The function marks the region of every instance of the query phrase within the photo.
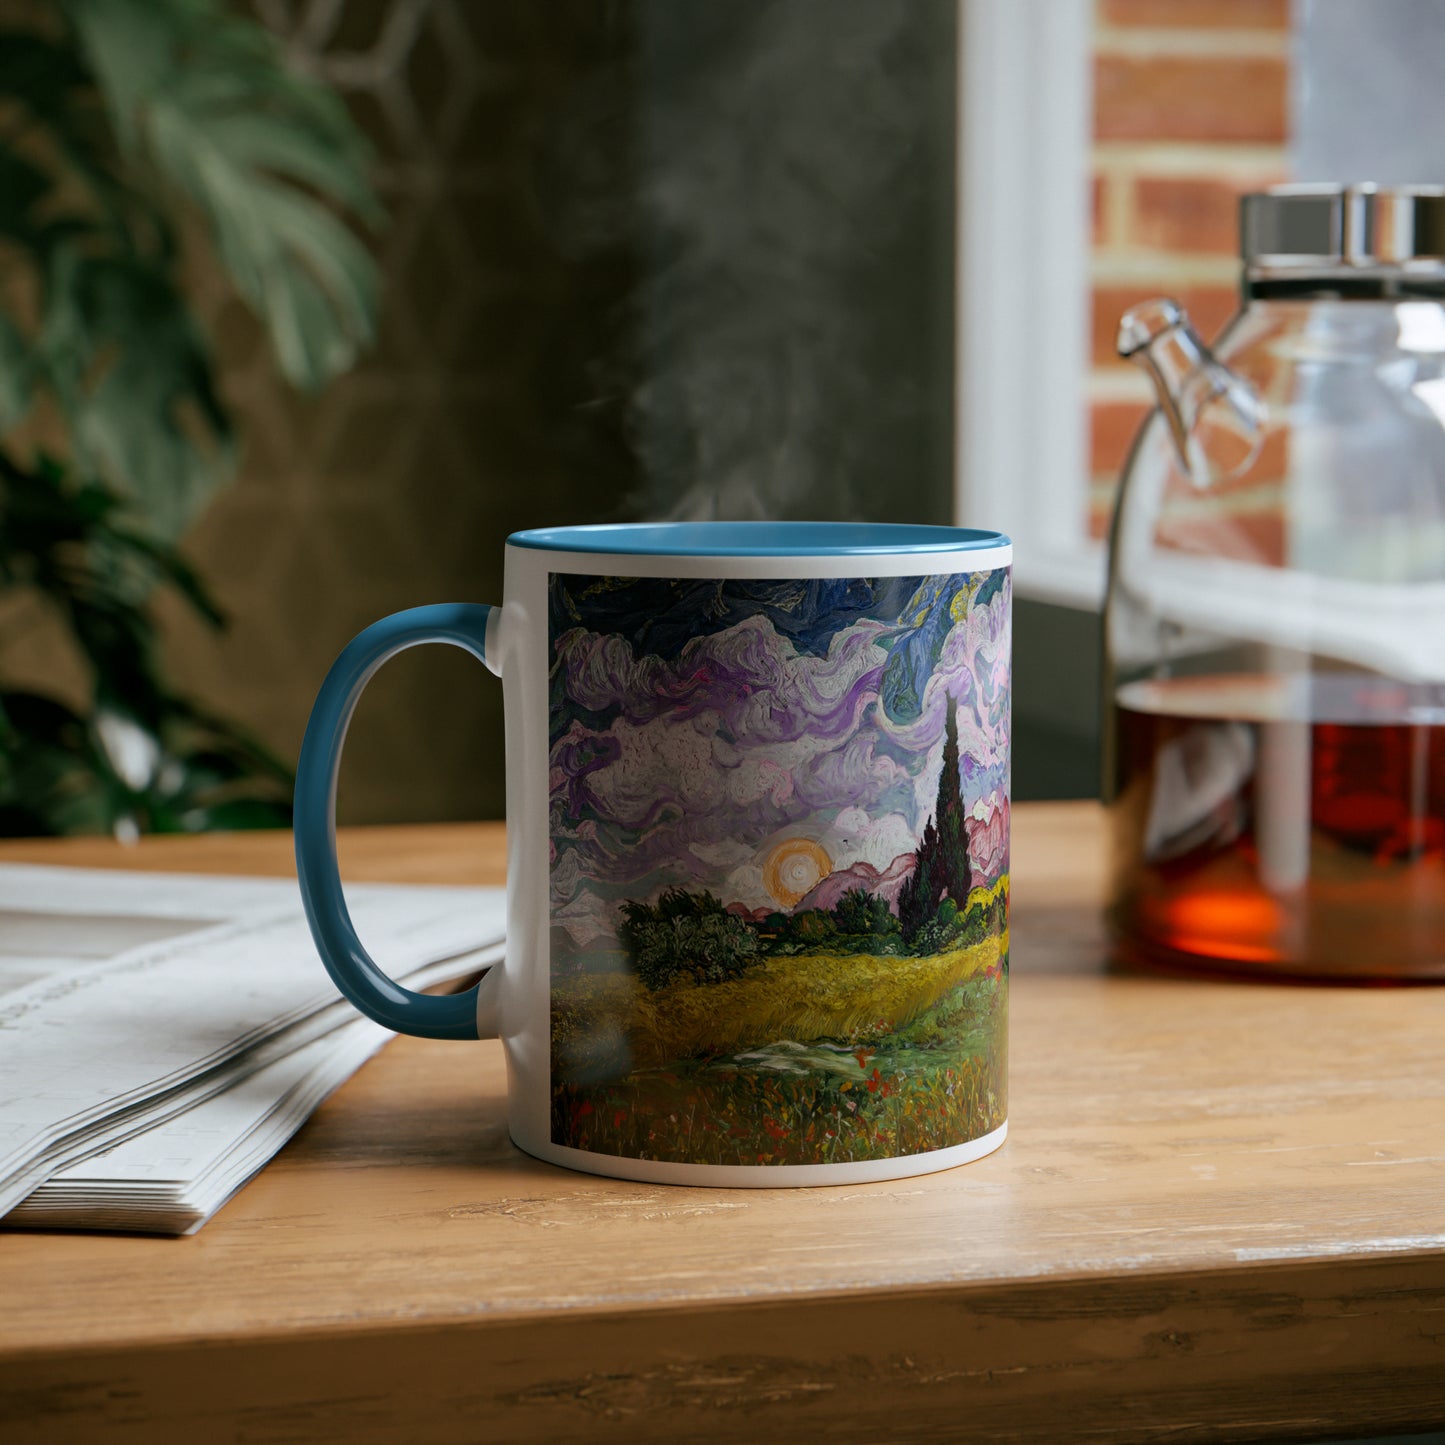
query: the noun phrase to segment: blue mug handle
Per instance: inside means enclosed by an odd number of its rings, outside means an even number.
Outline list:
[[[341,993],[364,1014],[394,1031],[429,1038],[478,1039],[479,987],[455,995],[431,996],[401,987],[379,968],[360,942],[345,903],[336,854],[335,805],[338,772],[345,735],[361,692],[384,662],[405,649],[425,643],[444,643],[461,647],[495,671],[499,670],[487,651],[488,625],[495,608],[479,604],[440,604],[414,608],[388,616],[361,631],[342,651],[322,684],[307,725],[298,765],[294,805],[294,834],[297,868],[304,908],[318,952]]]

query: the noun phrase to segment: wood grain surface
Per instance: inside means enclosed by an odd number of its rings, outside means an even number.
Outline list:
[[[1100,813],[1088,805],[1020,806],[1015,813],[1010,1140],[995,1156],[944,1174],[886,1184],[794,1191],[686,1190],[596,1179],[531,1161],[508,1143],[500,1046],[397,1041],[359,1072],[263,1174],[192,1240],[0,1234],[0,1440],[257,1440],[816,1439],[1286,1439],[1431,1427],[1445,1419],[1445,989],[1351,989],[1140,977],[1110,973],[1099,912],[1104,846]],[[343,839],[348,877],[482,883],[502,877],[499,827],[356,830]],[[0,858],[273,873],[289,871],[289,837],[256,837],[0,846]]]

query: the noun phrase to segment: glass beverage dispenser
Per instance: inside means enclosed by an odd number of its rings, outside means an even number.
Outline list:
[[[1445,978],[1445,191],[1356,187],[1280,187],[1242,201],[1243,305],[1211,352],[1173,301],[1136,306],[1122,320],[1118,350],[1149,373],[1158,395],[1125,467],[1113,524],[1106,622],[1106,787],[1115,837],[1113,915],[1121,951],[1144,962],[1258,974],[1373,979]]]

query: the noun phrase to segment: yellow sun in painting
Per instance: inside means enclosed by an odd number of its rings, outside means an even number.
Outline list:
[[[764,885],[777,904],[791,908],[812,888],[832,871],[832,861],[826,851],[815,841],[801,836],[782,840],[771,849],[762,865]]]

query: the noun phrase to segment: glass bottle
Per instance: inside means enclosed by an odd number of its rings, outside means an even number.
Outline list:
[[[1159,404],[1142,425],[1124,470],[1111,535],[1106,628],[1105,790],[1114,833],[1113,921],[1122,953],[1147,963],[1269,975],[1395,979],[1445,978],[1445,191],[1354,187],[1281,187],[1242,200],[1243,305],[1211,350],[1173,301],[1148,301],[1122,318],[1118,350],[1150,374]]]

